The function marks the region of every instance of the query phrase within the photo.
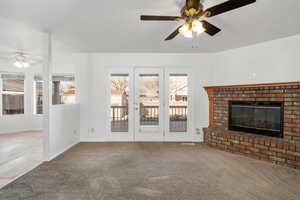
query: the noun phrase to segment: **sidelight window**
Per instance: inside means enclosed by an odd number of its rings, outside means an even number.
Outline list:
[[[170,74],[169,79],[169,128],[170,132],[187,132],[187,120],[188,98],[188,75],[186,74]]]
[[[112,74],[111,77],[111,95],[110,99],[111,111],[111,132],[128,132],[128,114],[129,88],[129,75],[127,74]]]

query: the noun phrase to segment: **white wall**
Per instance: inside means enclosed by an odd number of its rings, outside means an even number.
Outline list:
[[[300,58],[299,54],[300,50],[300,35],[287,38],[263,43],[247,47],[236,49],[215,54],[214,73],[214,85],[261,83],[283,82],[300,81]]]
[[[106,69],[112,67],[126,67],[130,66],[143,67],[170,67],[183,66],[192,67],[194,79],[194,93],[195,97],[194,104],[195,108],[194,127],[199,128],[206,127],[208,122],[208,101],[207,96],[202,87],[212,85],[241,84],[275,82],[296,81],[300,81],[300,58],[298,55],[300,51],[300,35],[259,44],[251,46],[213,54],[91,54],[87,60],[87,68],[82,69],[81,78],[84,82],[82,86],[83,94],[83,99],[81,99],[81,131],[81,141],[106,141],[105,132],[107,113],[107,104],[105,100],[109,94],[106,94],[105,89],[108,77],[105,76]],[[93,128],[94,132],[89,131]]]
[[[86,81],[82,87],[84,95],[80,102],[81,106],[85,109],[81,109],[81,141],[105,141],[106,139],[107,111],[108,108],[106,99],[110,96],[106,92],[107,83],[109,78],[106,74],[107,69],[111,67],[182,67],[191,67],[193,71],[194,84],[194,99],[195,105],[194,128],[199,128],[207,126],[208,120],[208,103],[206,94],[201,87],[202,86],[211,84],[212,76],[213,74],[211,62],[211,55],[207,54],[129,54],[90,54],[88,64],[88,69],[81,73],[81,79]],[[93,127],[94,132],[90,131]],[[202,139],[200,136],[198,140]]]
[[[49,144],[50,148],[49,153],[50,153],[49,157],[52,159],[79,142],[80,120],[80,107],[77,103],[73,105],[59,105],[51,106],[50,111],[50,139]]]
[[[34,115],[33,94],[34,94],[33,87],[33,78],[35,73],[42,73],[42,66],[38,65],[32,67],[26,71],[15,68],[12,64],[12,57],[13,53],[17,51],[21,51],[35,55],[37,57],[41,56],[42,48],[43,46],[44,34],[40,32],[18,23],[0,17],[0,25],[1,29],[0,34],[0,72],[21,72],[25,74],[25,81],[24,85],[25,93],[25,100],[24,104],[25,110],[25,115],[20,115],[0,116],[0,133],[10,133],[19,131],[36,130],[42,130],[42,117],[40,116]]]
[[[79,83],[81,82],[84,84],[84,79],[82,82],[79,75],[78,76],[79,72],[84,71],[86,64],[86,55],[82,54],[74,54],[70,52],[64,50],[58,49],[53,49],[53,56],[51,68],[51,74],[74,74],[77,89],[76,94],[76,100],[77,104],[71,105],[52,105],[51,97],[49,100],[50,104],[49,117],[49,154],[48,159],[52,159],[79,142],[80,140],[80,107],[79,102],[81,97],[84,98],[84,94],[80,94],[81,88]],[[51,85],[50,87],[50,96],[52,96]]]
[[[32,66],[25,71],[17,69],[12,66],[12,60],[8,59],[12,56],[14,52],[24,52],[31,55],[33,57],[37,57],[43,59],[47,57],[47,51],[48,47],[47,34],[41,31],[33,29],[33,28],[8,19],[0,18],[0,25],[1,29],[0,34],[0,72],[20,72],[25,73],[25,114],[23,115],[6,116],[0,117],[0,133],[5,133],[21,131],[42,129],[45,124],[48,130],[45,130],[45,138],[50,141],[45,143],[46,159],[52,158],[65,150],[72,145],[79,142],[80,122],[80,107],[78,104],[74,105],[63,105],[51,106],[46,110],[49,110],[49,119],[47,115],[43,124],[43,116],[34,115],[34,88],[33,81],[34,74],[41,74],[45,71],[43,68],[43,63],[37,66]],[[76,81],[78,82],[77,75],[77,66],[83,65],[81,64],[85,62],[83,55],[73,55],[71,50],[64,45],[52,39],[52,50],[53,58],[50,72],[52,73],[43,75],[50,76],[51,74],[63,73],[71,73],[75,74]],[[77,98],[79,101],[80,96],[78,91]],[[85,68],[78,68],[82,71]],[[83,94],[81,98],[85,98]],[[51,86],[49,88],[51,92]]]

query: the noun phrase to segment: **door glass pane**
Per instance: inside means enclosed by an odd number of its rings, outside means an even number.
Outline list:
[[[170,104],[169,111],[169,128],[170,132],[186,132],[187,130],[187,122],[188,94],[188,75],[186,74],[170,74],[169,83],[169,106]]]
[[[159,124],[159,104],[160,106],[159,97],[159,75],[157,74],[141,74],[139,80],[139,97],[140,119],[140,126],[158,126]]]
[[[129,78],[128,74],[112,74],[111,77],[111,128],[111,132],[128,132],[128,112],[129,90]]]

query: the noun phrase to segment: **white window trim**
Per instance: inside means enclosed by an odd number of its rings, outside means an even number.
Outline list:
[[[15,92],[7,91],[3,91],[3,80],[1,75],[6,73],[1,72],[3,73],[0,73],[0,117],[7,118],[17,117],[21,116],[25,116],[25,87],[26,76],[24,73],[24,82],[23,86],[24,88],[24,92]],[[24,113],[22,114],[18,114],[4,115],[3,112],[3,94],[23,94],[24,98]],[[10,73],[9,71],[8,73]]]
[[[187,74],[188,76],[188,101],[187,126],[187,131],[185,132],[170,132],[169,127],[169,125],[170,121],[168,112],[165,112],[165,120],[166,124],[165,129],[165,137],[167,141],[195,141],[194,122],[194,95],[195,95],[193,91],[193,78],[192,71],[190,67],[178,67],[180,68],[172,67],[169,67],[165,68],[165,79],[166,83],[165,86],[165,90],[166,106],[169,107],[169,83],[168,85],[170,74]]]
[[[106,68],[106,84],[106,89],[105,93],[107,94],[105,100],[107,111],[106,109],[107,114],[106,121],[106,127],[105,136],[107,141],[134,141],[134,112],[133,103],[134,98],[132,89],[133,89],[134,76],[133,75],[133,68],[131,67],[108,67],[110,68]],[[129,106],[128,110],[129,114],[128,119],[128,132],[111,132],[111,75],[113,75],[114,74],[128,74],[129,82],[129,97],[128,101]]]
[[[13,94],[11,95],[16,94],[16,95],[19,94],[23,94],[24,96],[25,92],[21,92],[7,91],[2,91],[2,94]]]

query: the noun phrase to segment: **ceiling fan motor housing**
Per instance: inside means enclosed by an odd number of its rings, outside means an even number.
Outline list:
[[[184,16],[191,17],[196,16],[202,13],[203,9],[203,5],[200,2],[200,0],[186,0],[186,5],[183,9],[182,15]]]

